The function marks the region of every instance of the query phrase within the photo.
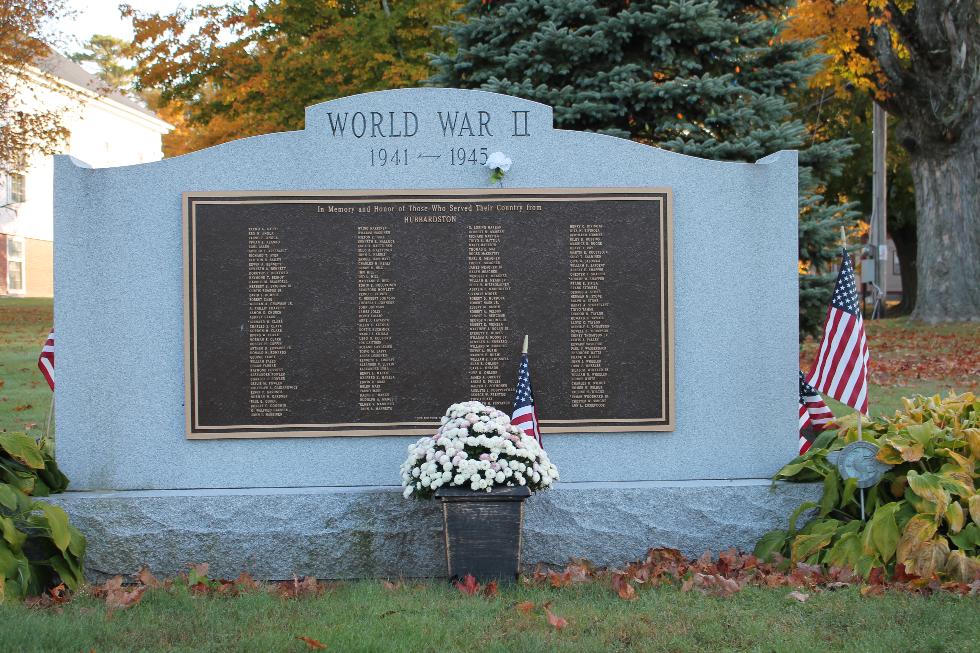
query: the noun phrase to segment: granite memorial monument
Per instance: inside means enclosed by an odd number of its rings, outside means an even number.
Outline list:
[[[700,160],[601,134],[553,129],[551,108],[511,96],[449,89],[403,89],[342,98],[307,108],[305,130],[242,139],[169,160],[98,170],[65,156],[55,161],[55,323],[58,329],[57,456],[73,484],[58,500],[89,539],[88,570],[93,576],[134,572],[144,563],[157,573],[175,573],[191,562],[209,562],[216,575],[234,576],[244,569],[262,578],[439,575],[444,569],[439,507],[402,499],[397,471],[409,442],[430,430],[448,403],[477,398],[508,411],[523,335],[530,334],[532,369],[546,448],[563,475],[558,486],[527,501],[523,560],[559,564],[572,555],[611,565],[639,557],[651,546],[674,546],[691,555],[728,546],[748,548],[819,487],[773,484],[769,478],[795,454],[797,385],[797,153],[779,151],[753,164]],[[493,152],[505,152],[514,165],[497,184],[482,165]]]

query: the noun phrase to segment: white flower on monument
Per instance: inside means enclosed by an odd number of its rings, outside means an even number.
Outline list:
[[[495,169],[499,168],[504,173],[508,172],[512,164],[512,160],[502,152],[498,151],[489,155],[488,159],[484,165],[491,169]]]
[[[490,179],[491,183],[496,183],[501,181],[506,173],[509,171],[512,165],[512,160],[502,152],[497,151],[489,155],[488,159],[484,164],[491,172]]]

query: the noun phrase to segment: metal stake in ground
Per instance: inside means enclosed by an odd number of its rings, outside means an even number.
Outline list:
[[[861,520],[865,522],[865,503],[864,488],[859,488],[860,502]],[[854,409],[857,415],[858,424],[857,428],[858,440],[859,442],[863,441],[862,434],[862,427],[863,417],[859,410]]]
[[[49,439],[51,432],[51,423],[54,409],[55,397],[53,390],[52,393],[52,397],[45,425],[44,434],[45,439]]]

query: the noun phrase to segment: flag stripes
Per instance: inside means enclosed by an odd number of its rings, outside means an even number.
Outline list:
[[[518,382],[516,388],[511,423],[519,428],[528,435],[536,439],[539,445],[543,446],[542,439],[536,412],[530,377],[528,356],[524,352],[521,359]]]
[[[808,450],[818,434],[828,428],[834,417],[833,413],[820,396],[811,386],[807,384],[802,371],[799,371],[799,453],[803,454]]]
[[[867,395],[869,351],[859,304],[854,272],[849,256],[843,251],[841,266],[825,323],[823,336],[817,356],[807,381],[814,388],[864,414],[868,414],[868,399]]]
[[[809,449],[812,443],[813,428],[809,413],[801,401],[799,408],[799,454],[802,455]]]
[[[54,354],[54,329],[52,328],[44,345],[38,360],[38,366],[49,387],[53,392],[55,385]]]
[[[539,432],[535,411],[533,406],[525,406],[514,411],[511,421],[512,424],[519,427],[529,435],[538,439],[537,433]]]

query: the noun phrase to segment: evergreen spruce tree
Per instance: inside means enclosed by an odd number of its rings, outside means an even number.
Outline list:
[[[802,121],[793,118],[790,98],[798,95],[821,62],[809,53],[812,42],[780,40],[779,35],[789,0],[469,0],[461,11],[464,19],[446,27],[458,50],[434,57],[433,85],[483,89],[527,98],[554,106],[555,127],[599,132],[628,138],[681,153],[712,159],[752,162],[781,149],[800,149],[800,335],[816,331],[822,325],[834,278],[842,225],[850,226],[855,216],[850,204],[826,204],[820,193],[825,179],[838,172],[853,147],[848,140],[813,141]]]

